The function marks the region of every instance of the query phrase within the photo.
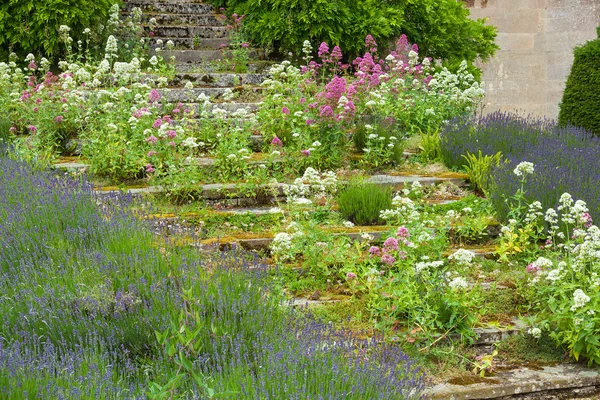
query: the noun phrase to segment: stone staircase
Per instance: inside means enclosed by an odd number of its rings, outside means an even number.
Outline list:
[[[249,73],[236,73],[222,69],[227,63],[221,62],[230,57],[228,31],[225,20],[218,14],[212,5],[198,0],[125,0],[125,13],[129,13],[135,6],[143,11],[142,20],[145,31],[154,38],[150,46],[157,48],[161,40],[163,45],[162,56],[168,60],[174,57],[176,73],[169,83],[169,88],[161,91],[165,98],[174,103],[181,102],[197,112],[200,107],[197,97],[203,94],[220,103],[219,107],[232,112],[240,108],[247,108],[252,111],[256,110],[261,89],[260,85],[267,76],[265,72],[272,63],[256,59],[256,51],[250,51]],[[249,93],[251,102],[223,102],[222,97],[229,90],[235,93]],[[164,47],[169,40],[175,44],[171,50]],[[193,83],[194,89],[185,89],[184,85],[189,82]],[[156,24],[152,29],[149,22],[153,18]]]

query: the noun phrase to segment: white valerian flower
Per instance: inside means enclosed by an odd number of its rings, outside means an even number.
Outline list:
[[[312,201],[308,199],[304,198],[298,198],[294,200],[293,203],[297,205],[308,205],[312,204]]]
[[[528,330],[528,334],[532,336],[536,339],[542,338],[541,337],[542,332],[540,328],[534,327],[529,329]]]
[[[186,88],[184,89],[193,89],[193,87],[194,87],[192,82],[191,81],[187,81],[184,87]]]
[[[196,138],[190,136],[181,142],[181,145],[185,147],[187,147],[194,148],[199,146],[198,142],[197,144],[196,142]]]
[[[321,146],[321,143],[319,141],[315,141],[312,143],[312,147],[317,147]]]
[[[368,134],[368,139],[372,139],[371,140],[379,138],[378,137],[378,135],[376,134],[370,134],[369,136]]]
[[[158,63],[158,58],[156,56],[152,56],[149,61],[149,62],[152,66],[156,66]]]
[[[457,264],[461,266],[469,266],[475,257],[475,253],[472,252],[464,249],[459,249],[454,253],[449,256],[448,259],[455,262]]]
[[[467,289],[468,287],[468,283],[466,279],[462,277],[456,277],[450,282],[449,282],[448,286],[452,289],[460,290],[461,289]]]
[[[118,48],[117,39],[112,35],[110,35],[107,40],[107,43],[105,49],[106,54],[105,57],[107,59],[111,58],[115,58],[117,56]]]
[[[584,307],[590,300],[590,297],[585,294],[581,289],[578,289],[574,291],[573,296],[574,300],[574,304],[571,308],[571,311],[575,311],[576,309]]]
[[[522,162],[517,165],[517,166],[513,171],[513,173],[517,176],[523,176],[533,174],[534,170],[534,164],[530,162]]]
[[[283,213],[283,210],[281,208],[277,207],[272,207],[274,208],[269,209],[268,213],[271,214],[276,214]]]
[[[349,228],[353,228],[355,225],[350,221],[344,221],[343,224],[344,227]]]

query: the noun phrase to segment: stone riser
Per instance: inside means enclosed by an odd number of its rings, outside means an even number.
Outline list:
[[[168,102],[173,102],[192,103],[197,102],[198,96],[204,94],[212,99],[220,99],[228,88],[221,88],[209,87],[207,88],[181,89],[182,88],[164,89],[159,89],[159,92],[164,99]],[[230,88],[234,93],[246,89],[243,87]],[[258,91],[262,88],[255,87],[251,90]]]
[[[208,26],[157,26],[152,31],[155,37],[178,38],[189,38],[193,41],[194,38],[219,39],[228,37],[228,31],[226,27]],[[145,27],[144,29],[147,34],[151,31],[149,27]]]
[[[182,14],[212,14],[215,10],[211,4],[197,3],[183,3],[175,2],[165,3],[167,2],[159,3],[151,3],[137,0],[139,1],[128,1],[125,8],[129,11],[134,7],[140,7],[144,13],[159,13]]]
[[[208,26],[223,26],[227,23],[221,19],[217,15],[211,14],[143,14],[143,23],[146,25],[151,18],[155,18],[158,25],[168,25],[166,26],[183,25]]]
[[[175,48],[180,50],[169,50],[170,52],[185,51],[209,51],[216,52],[215,55],[207,54],[205,60],[209,61],[213,59],[221,58],[220,52],[218,52],[222,45],[229,46],[231,42],[227,37],[219,38],[196,38],[196,39],[188,37],[162,37],[156,35],[151,43],[155,44],[158,39],[164,40],[163,47],[169,39],[174,42]],[[151,47],[155,47],[153,44]],[[163,50],[167,50],[163,48]]]
[[[221,74],[181,73],[176,75],[174,79],[170,80],[173,86],[185,85],[186,82],[192,82],[194,86],[211,87],[233,87],[241,85],[260,85],[268,76],[264,74]]]
[[[210,64],[210,62],[203,61],[205,62],[184,61],[184,63],[176,65],[177,71],[181,73],[229,73],[222,70],[223,66],[221,65]],[[257,63],[250,62],[248,66],[248,73],[267,75],[271,65],[263,62]],[[179,60],[184,56],[184,60],[191,58],[190,56],[180,52]],[[213,61],[221,59],[220,57],[211,60]]]

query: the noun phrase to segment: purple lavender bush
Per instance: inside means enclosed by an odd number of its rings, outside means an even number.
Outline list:
[[[256,258],[237,251],[203,256],[191,247],[175,247],[130,212],[128,207],[138,200],[124,195],[98,195],[85,180],[72,180],[47,171],[35,171],[23,163],[0,157],[0,345],[0,398],[87,399],[91,398],[132,399],[152,397],[148,389],[150,384],[178,375],[179,367],[156,339],[155,333],[164,331],[185,312],[194,311],[199,352],[192,363],[217,393],[232,392],[235,398],[294,398],[353,399],[376,398],[391,399],[420,398],[423,385],[423,375],[415,364],[397,348],[386,347],[381,340],[355,341],[349,334],[311,320],[307,321],[283,307],[271,286],[268,271]],[[204,390],[194,379],[186,379],[176,395],[186,398],[203,398]]]
[[[571,194],[574,199],[580,199],[586,202],[592,216],[596,218],[600,217],[600,165],[597,160],[600,155],[600,138],[580,128],[570,126],[560,127],[553,121],[498,112],[473,119],[459,119],[451,121],[441,134],[441,143],[443,158],[446,164],[453,167],[463,167],[465,160],[461,157],[467,153],[476,154],[480,149],[483,155],[492,155],[500,151],[504,162],[490,172],[495,183],[491,190],[490,198],[496,207],[501,218],[506,216],[509,210],[505,200],[511,197],[518,189],[520,185],[519,177],[513,174],[514,167],[525,160],[535,164],[535,173],[528,180],[526,190],[526,199],[530,202],[539,200],[545,208],[557,207],[559,196],[566,192]]]

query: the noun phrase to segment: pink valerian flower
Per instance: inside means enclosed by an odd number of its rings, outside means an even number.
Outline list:
[[[178,108],[176,108],[172,110],[172,113],[174,114],[178,114],[182,111]]]
[[[352,281],[356,279],[357,277],[357,275],[356,274],[352,272],[348,272],[346,275],[346,280],[348,281]]]
[[[37,65],[33,61],[28,64],[28,69],[32,70],[36,70],[37,69]]]
[[[320,116],[323,117],[333,117],[334,115],[333,110],[329,105],[325,105],[320,108]]]
[[[156,119],[152,126],[154,129],[158,129],[162,126],[163,122],[161,118],[157,118],[159,119]]]
[[[410,236],[409,230],[404,226],[400,226],[397,231],[396,236],[401,238],[408,239]]]
[[[157,154],[157,152],[153,150],[150,150],[147,154],[148,157],[152,157]]]
[[[30,125],[26,128],[32,133],[33,133],[37,132],[37,128],[33,125]]]
[[[165,123],[171,123],[172,121],[172,120],[170,115],[166,115],[162,117],[162,122]]]
[[[308,126],[312,125],[315,121],[316,120],[308,119],[306,121],[306,125]]]
[[[150,33],[149,31],[149,36],[152,37],[154,37],[155,34],[152,30]]]
[[[41,98],[37,98],[35,102],[36,104],[40,104],[42,101],[42,99]]]
[[[371,246],[369,249],[369,253],[374,256],[379,256],[381,253],[381,249],[379,247],[375,246]]]
[[[149,143],[154,144],[158,141],[158,138],[153,135],[151,135],[151,136],[145,139],[145,141]]]
[[[283,107],[282,109],[282,113],[288,115],[290,114],[290,111],[288,107]]]
[[[139,119],[143,114],[144,113],[140,110],[137,110],[132,113],[132,116]]]
[[[159,92],[155,89],[152,89],[149,94],[149,99],[150,103],[154,103],[160,101],[161,97]]]
[[[174,147],[176,147],[176,143],[174,141],[170,141],[169,144],[169,146]]]
[[[38,107],[34,107],[33,110],[35,112],[39,111],[39,108]]]
[[[168,130],[166,133],[167,137],[171,139],[175,138],[177,136],[177,132],[174,130]]]
[[[401,53],[399,54],[407,53],[410,49],[410,45],[407,37],[405,34],[401,35],[396,44],[396,52]]]
[[[588,213],[587,212],[582,215],[582,221],[584,224],[584,226],[586,229],[591,227],[593,223],[593,221],[592,216]]]
[[[60,123],[63,122],[63,118],[64,120],[63,116],[59,115],[60,116],[56,116],[54,119],[54,120],[56,123]]]
[[[407,257],[407,253],[404,251],[399,251],[397,254],[400,259],[405,260]]]
[[[541,270],[540,266],[537,265],[533,263],[529,263],[531,264],[527,265],[526,270],[528,273],[535,274]]]
[[[306,149],[305,150],[301,150],[301,152],[303,155],[308,157],[308,155],[309,157],[311,153],[310,150]]]
[[[17,128],[14,126],[12,126],[9,128],[9,132],[13,133],[17,131]]]
[[[368,51],[372,53],[376,53],[377,51],[377,44],[373,37],[370,34],[366,36],[365,41],[365,46],[368,50]]]
[[[306,100],[303,96],[302,99],[301,97],[299,101],[300,103],[301,104],[307,103],[306,102]]]
[[[382,263],[392,266],[396,260],[392,255],[385,253],[381,258]]]
[[[271,145],[278,146],[282,146],[283,144],[281,140],[276,136],[272,139],[271,144]]]
[[[318,57],[321,58],[322,58],[329,55],[329,48],[327,44],[328,43],[322,42],[318,50]]]
[[[155,169],[152,164],[148,163],[150,164],[146,164],[145,169],[147,173],[150,173],[155,172]]]
[[[249,43],[245,42],[243,42],[242,44],[241,42],[241,47],[243,48],[247,48],[249,47]]]
[[[341,61],[342,57],[342,52],[339,46],[335,46],[332,51],[331,53],[331,57],[332,61],[336,61],[337,62]]]
[[[411,50],[417,53],[419,52],[419,48],[417,44],[416,43],[412,45]]]
[[[398,250],[398,240],[392,237],[388,237],[390,238],[386,239],[383,246],[384,246],[384,251],[397,250]]]

